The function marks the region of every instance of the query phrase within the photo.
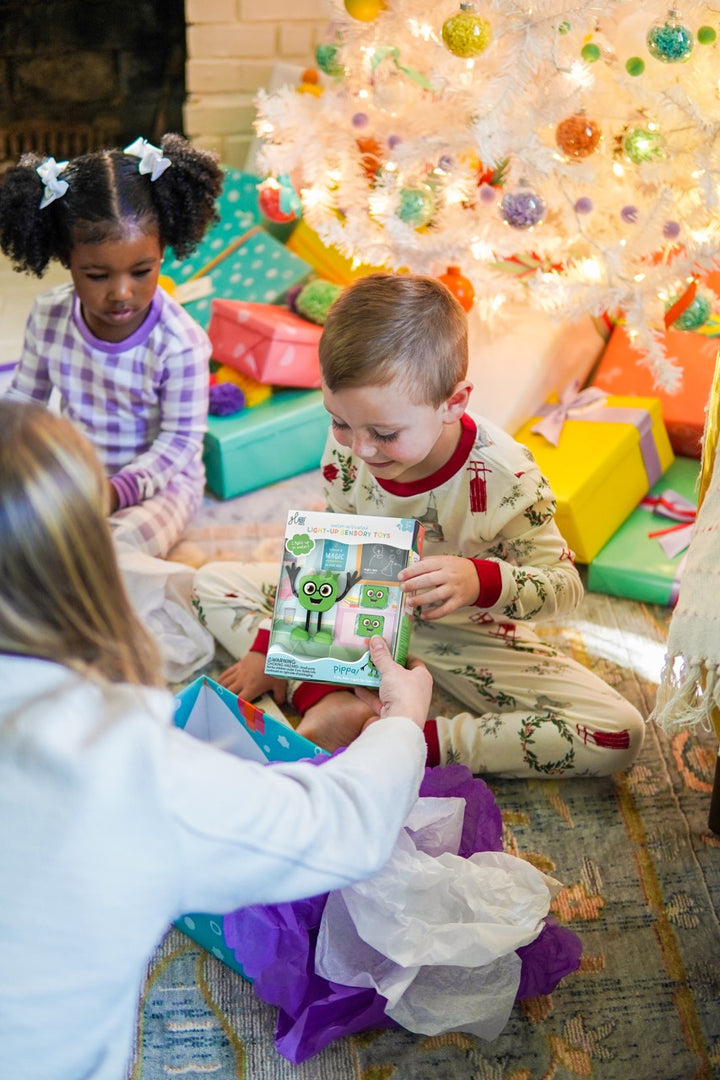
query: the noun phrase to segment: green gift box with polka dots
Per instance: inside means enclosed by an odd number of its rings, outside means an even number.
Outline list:
[[[255,705],[245,702],[207,676],[201,676],[183,689],[176,697],[175,724],[197,738],[221,746],[225,752],[262,763],[277,761],[291,761],[318,756],[327,756],[326,752],[296,733],[291,727],[270,716]],[[201,946],[238,973],[244,975],[242,967],[236,960],[233,949],[227,945],[223,932],[223,914],[189,913],[176,920],[176,926]]]

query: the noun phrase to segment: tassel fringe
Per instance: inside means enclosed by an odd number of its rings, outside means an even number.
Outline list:
[[[678,656],[668,656],[664,666],[654,708],[648,719],[654,722],[668,734],[687,729],[700,729],[720,735],[720,665],[711,665],[706,662],[689,662]]]

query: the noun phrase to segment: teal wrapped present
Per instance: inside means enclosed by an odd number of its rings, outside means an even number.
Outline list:
[[[197,249],[185,260],[178,260],[171,248],[167,249],[161,268],[161,274],[167,276],[176,286],[184,283],[229,247],[233,241],[261,221],[257,188],[260,178],[252,174],[225,167],[225,178],[222,192],[217,202],[220,221],[209,229]]]
[[[201,740],[222,745],[223,749],[240,757],[264,763],[271,761],[292,761],[327,754],[313,743],[298,735],[292,728],[269,716],[256,706],[249,704],[204,675],[179,692],[174,724]],[[223,936],[223,915],[203,913],[188,913],[177,920],[175,925],[197,943],[240,974],[245,974]]]
[[[696,488],[700,464],[696,458],[678,457],[623,524],[588,565],[587,585],[590,591],[673,607],[676,603],[689,536],[697,501]]]
[[[207,476],[207,486],[218,496],[225,499],[271,484],[319,466],[328,433],[329,420],[320,390],[276,390],[266,401],[228,416],[210,416],[204,444],[204,459]]]

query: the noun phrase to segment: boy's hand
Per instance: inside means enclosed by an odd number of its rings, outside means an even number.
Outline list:
[[[278,679],[265,673],[265,657],[263,653],[252,651],[220,674],[217,681],[224,687],[250,703],[264,693],[271,693],[278,706],[285,703],[287,691],[287,684],[285,680]]]
[[[472,605],[478,600],[480,588],[475,566],[470,559],[456,556],[434,556],[423,559],[399,572],[398,578],[411,606],[420,609],[421,617],[427,621],[438,619],[462,607]]]
[[[379,634],[368,639],[371,657],[380,674],[381,681],[377,695],[366,687],[355,687],[355,694],[377,714],[369,719],[365,726],[387,716],[409,716],[422,731],[426,722],[430,706],[433,683],[430,673],[422,662],[411,658],[406,669],[393,660],[386,642]]]

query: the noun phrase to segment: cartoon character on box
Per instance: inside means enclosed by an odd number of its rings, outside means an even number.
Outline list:
[[[320,643],[332,644],[333,636],[331,631],[322,629],[322,616],[347,595],[360,576],[358,571],[347,572],[344,590],[339,591],[339,574],[326,570],[312,570],[302,573],[297,563],[293,562],[287,568],[288,576],[293,594],[306,612],[305,627],[295,626],[291,632],[291,640],[310,640]],[[315,633],[310,631],[315,616]]]

